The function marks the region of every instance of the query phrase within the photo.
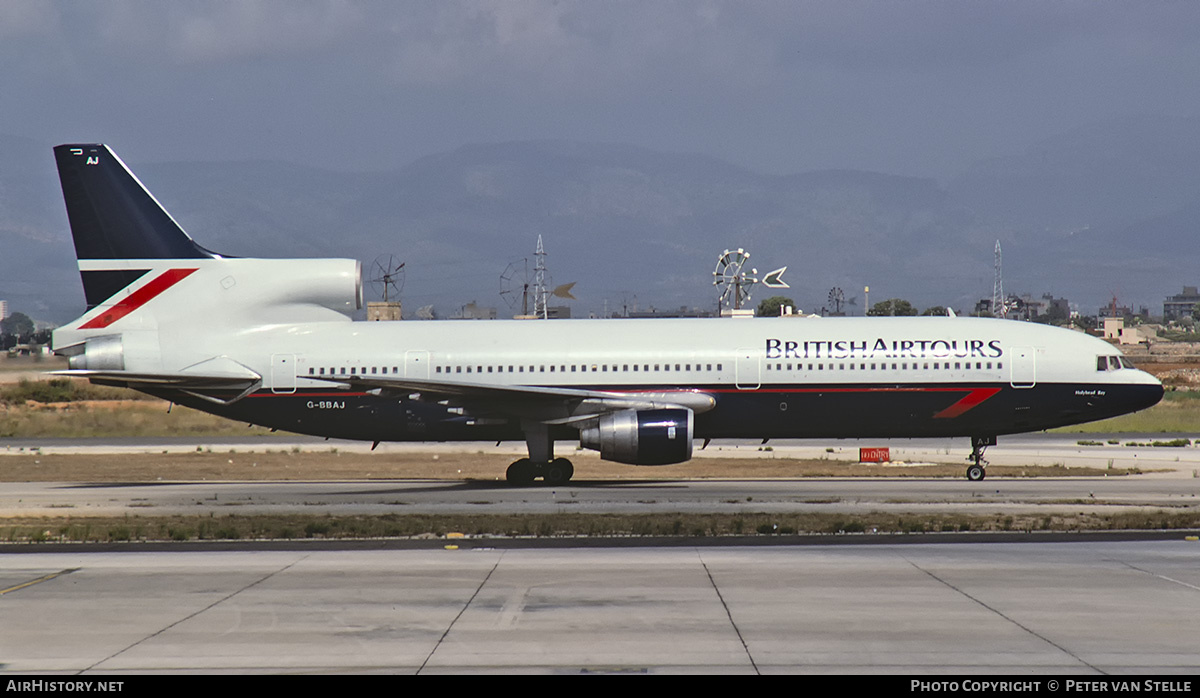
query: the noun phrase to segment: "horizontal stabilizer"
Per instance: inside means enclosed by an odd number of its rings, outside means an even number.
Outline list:
[[[88,370],[64,370],[50,373],[59,376],[86,378],[95,384],[143,390],[166,389],[179,390],[217,404],[232,404],[262,386],[262,378],[256,374],[250,375],[243,373],[216,374],[174,373],[141,373],[122,371]],[[228,395],[235,390],[234,396]]]

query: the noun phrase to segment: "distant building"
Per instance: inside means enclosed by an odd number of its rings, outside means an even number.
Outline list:
[[[1196,286],[1184,286],[1182,293],[1166,298],[1163,307],[1163,318],[1164,322],[1176,321],[1191,315],[1196,304],[1200,302],[1200,295]]]
[[[632,318],[702,318],[714,316],[712,310],[702,310],[698,308],[689,308],[686,306],[681,306],[677,309],[671,310],[661,310],[651,306],[648,310],[638,311],[632,311],[628,313],[627,317]]]
[[[1115,301],[1099,308],[1097,316],[1102,321],[1108,318],[1119,318],[1124,319],[1133,317],[1134,313],[1131,307],[1127,305],[1117,305]]]
[[[472,301],[463,306],[460,311],[451,317],[451,319],[486,320],[493,320],[497,318],[497,309],[494,307],[483,307]]]
[[[1103,338],[1125,345],[1148,343],[1158,335],[1152,328],[1130,327],[1125,326],[1125,318],[1119,317],[1117,318],[1105,318],[1103,322]]]
[[[8,315],[8,302],[4,300],[0,300],[0,321],[3,321]]]
[[[384,302],[368,302],[367,317],[368,321],[398,321],[402,319],[402,306],[401,302],[395,301],[386,301]]]
[[[1030,321],[1040,318],[1048,318],[1052,321],[1065,320],[1070,317],[1069,301],[1064,298],[1055,298],[1049,293],[1044,293],[1039,300],[1030,294],[1019,295],[1011,294],[1005,299],[1006,318],[1016,320]],[[992,311],[992,299],[984,298],[977,302],[974,309],[974,315],[999,317],[1001,313]]]

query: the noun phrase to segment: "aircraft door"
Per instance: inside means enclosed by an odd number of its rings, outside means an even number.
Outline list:
[[[414,350],[405,352],[405,378],[426,379],[430,378],[430,352],[421,350]]]
[[[1010,383],[1013,388],[1032,388],[1036,383],[1036,350],[1031,347],[1014,347],[1011,354],[1010,365],[1011,372]]]
[[[294,354],[273,354],[271,358],[271,378],[272,392],[278,394],[288,394],[296,392],[296,358]]]
[[[758,389],[761,385],[761,375],[760,350],[755,348],[738,348],[735,365],[735,384],[738,389]]]

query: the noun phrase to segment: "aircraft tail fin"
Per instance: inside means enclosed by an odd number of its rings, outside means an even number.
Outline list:
[[[53,148],[84,288],[88,309],[95,307],[135,281],[145,272],[102,263],[95,260],[207,259],[222,257],[195,243],[115,154],[104,144],[66,144]]]

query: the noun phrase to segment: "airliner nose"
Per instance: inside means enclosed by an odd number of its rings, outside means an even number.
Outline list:
[[[1137,401],[1141,405],[1135,409],[1144,409],[1152,406],[1161,401],[1165,393],[1165,389],[1161,381],[1151,374],[1145,371],[1137,370],[1138,375],[1135,382]]]

